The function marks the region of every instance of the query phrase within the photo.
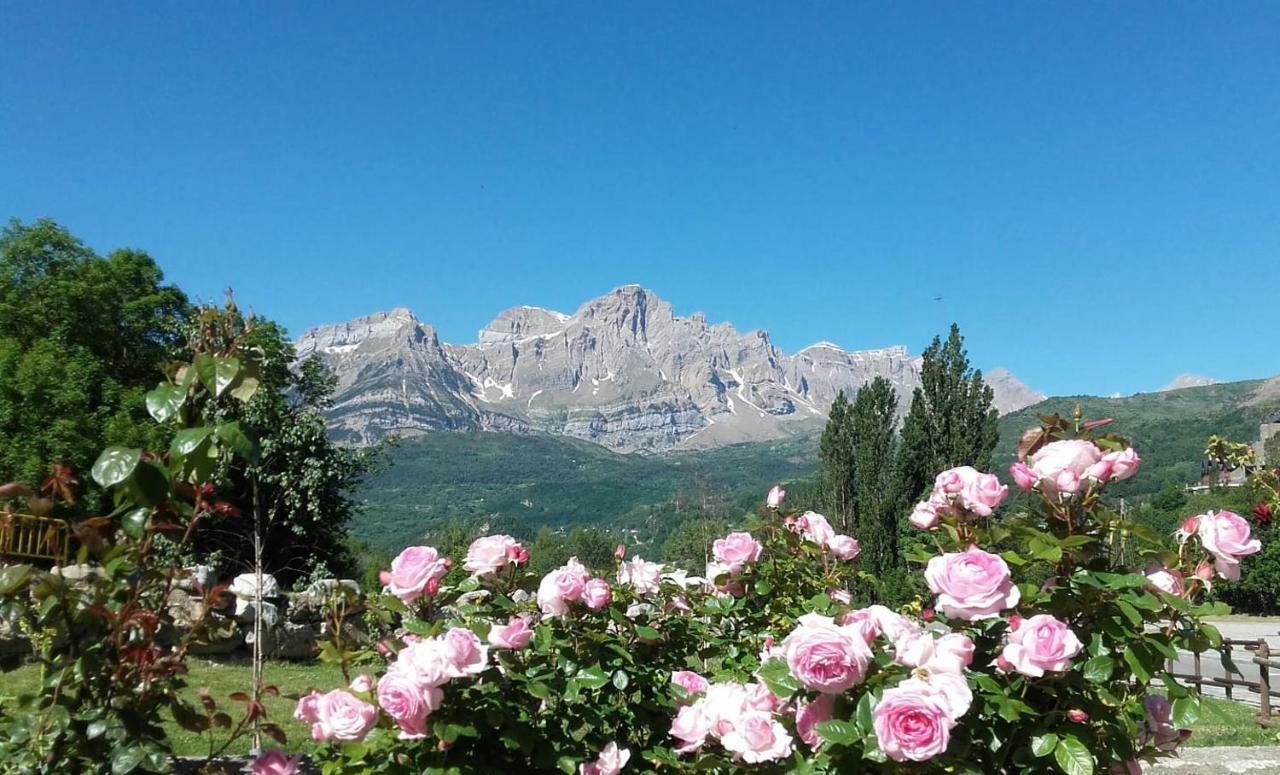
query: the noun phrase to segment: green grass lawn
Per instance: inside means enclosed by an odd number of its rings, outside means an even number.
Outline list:
[[[269,662],[265,667],[265,681],[280,688],[281,696],[264,698],[269,718],[284,729],[289,738],[288,751],[310,750],[311,746],[309,727],[292,719],[295,701],[284,696],[304,694],[311,689],[327,690],[342,685],[341,675],[336,668],[328,665]],[[1204,698],[1199,718],[1187,745],[1194,747],[1280,745],[1280,717],[1272,729],[1264,729],[1257,724],[1255,708],[1225,699]],[[222,708],[238,719],[239,704],[226,699],[230,693],[248,690],[250,669],[246,663],[220,664],[193,659],[189,662],[190,670],[187,696],[194,702],[200,687],[208,686]],[[35,665],[26,665],[4,676],[4,691],[0,695],[0,706],[13,696],[36,689],[38,674]],[[209,737],[193,734],[170,722],[167,726],[177,755],[205,756],[209,749]],[[228,754],[244,754],[250,745],[246,739],[231,745]]]
[[[282,696],[263,698],[269,720],[279,725],[287,733],[289,751],[308,750],[311,746],[309,727],[294,720],[293,713],[296,702],[284,696],[304,694],[312,688],[324,691],[343,685],[341,673],[336,667],[319,663],[305,664],[282,662],[268,662],[264,668],[264,678],[267,684],[277,686]],[[188,686],[184,693],[192,701],[198,704],[198,692],[201,686],[208,686],[212,697],[218,701],[219,706],[236,720],[242,716],[243,704],[227,699],[230,693],[250,690],[250,666],[246,663],[218,664],[193,658],[189,660]],[[0,692],[0,706],[17,694],[36,691],[39,679],[36,665],[25,665],[3,676],[3,688]],[[169,722],[166,726],[176,753],[183,756],[206,756],[209,750],[208,736],[195,734]],[[251,741],[244,739],[232,744],[227,754],[247,754]],[[226,738],[226,730],[215,730],[215,738],[219,743]],[[267,745],[275,746],[268,738]]]

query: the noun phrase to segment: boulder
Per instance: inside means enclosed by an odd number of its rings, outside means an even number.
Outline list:
[[[199,619],[203,609],[203,600],[193,593],[180,588],[175,588],[170,593],[168,604],[168,612],[175,626],[184,630],[191,627],[193,623]]]
[[[105,574],[100,566],[88,564],[75,564],[64,566],[54,566],[51,570],[51,574],[60,576],[73,585],[82,585],[87,586],[98,580],[105,579]]]
[[[245,625],[247,630],[251,630],[256,615],[256,611],[260,610],[264,629],[273,628],[280,620],[280,612],[278,607],[273,603],[262,601],[250,601],[236,598],[235,619]]]
[[[299,624],[286,621],[275,629],[274,647],[270,655],[276,658],[294,660],[309,659],[314,657],[318,649],[319,628],[306,624]]]
[[[240,629],[235,622],[219,618],[207,629],[203,639],[191,643],[188,648],[188,653],[199,656],[223,655],[233,652],[244,643],[244,636]]]
[[[242,600],[259,600],[279,598],[281,594],[278,582],[271,574],[262,573],[262,589],[258,589],[256,573],[246,573],[236,576],[233,580],[229,588],[230,593]]]

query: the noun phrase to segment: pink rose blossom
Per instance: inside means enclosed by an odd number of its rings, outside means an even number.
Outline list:
[[[664,566],[658,563],[648,562],[638,556],[621,564],[618,574],[618,579],[621,584],[632,586],[638,595],[645,596],[652,596],[659,591]]]
[[[301,759],[301,755],[291,758],[284,752],[278,749],[265,750],[254,759],[250,771],[252,775],[296,775]]]
[[[352,691],[364,693],[369,692],[373,687],[372,677],[367,674],[361,674],[352,680],[349,687]]]
[[[735,758],[750,764],[782,759],[790,755],[793,749],[793,741],[783,726],[768,713],[756,711],[747,713],[738,719],[732,730],[721,737],[721,743],[726,750],[735,754]]]
[[[1241,557],[1257,553],[1261,549],[1260,540],[1251,538],[1251,529],[1247,520],[1232,512],[1224,511],[1206,513],[1200,517],[1198,523],[1197,534],[1203,546],[1214,558],[1214,565],[1219,575],[1228,580],[1236,580],[1240,578],[1239,561]]]
[[[1069,471],[1075,475],[1074,481],[1078,481],[1102,456],[1101,450],[1090,441],[1074,439],[1051,442],[1043,446],[1031,456],[1031,466],[1041,486],[1051,491],[1056,489],[1062,473]],[[1061,481],[1073,481],[1069,477]]]
[[[1166,752],[1174,750],[1183,739],[1183,735],[1174,727],[1172,719],[1172,704],[1168,698],[1162,695],[1149,694],[1144,697],[1144,708],[1146,712],[1146,721],[1139,733],[1138,743],[1142,746],[1152,746],[1161,751]]]
[[[1114,470],[1114,461],[1105,456],[1100,460],[1088,468],[1084,475],[1085,479],[1092,480],[1104,484],[1111,480]]]
[[[948,553],[932,558],[927,564],[925,575],[930,590],[938,595],[936,609],[951,617],[971,621],[997,617],[1000,611],[1016,606],[1020,599],[1020,592],[1012,583],[1008,567],[1002,558],[974,547],[963,552]]]
[[[683,744],[676,749],[679,754],[696,750],[702,746],[711,733],[714,720],[706,711],[706,706],[700,701],[693,704],[684,706],[678,710],[669,733]]]
[[[399,738],[406,740],[426,737],[426,717],[441,705],[444,693],[439,687],[421,685],[409,675],[399,670],[389,670],[377,684],[377,703],[400,728]]]
[[[575,557],[570,559],[566,565],[549,573],[541,580],[537,594],[537,602],[545,616],[560,616],[567,612],[569,603],[575,602],[581,599],[586,584],[590,577],[586,569]]]
[[[1180,571],[1159,565],[1154,565],[1144,570],[1143,574],[1147,578],[1149,587],[1164,593],[1176,596],[1183,596],[1185,591],[1185,580],[1183,575]]]
[[[820,546],[826,546],[828,542],[836,534],[825,516],[808,510],[794,521],[795,527],[807,540]]]
[[[378,711],[376,707],[356,697],[344,689],[335,689],[322,696],[316,704],[317,721],[312,724],[312,737],[316,742],[334,740],[345,742],[360,742],[377,722]]]
[[[856,539],[846,535],[834,535],[827,543],[827,550],[835,557],[842,560],[850,561],[856,558],[860,552],[859,542]]]
[[[946,495],[958,495],[964,490],[966,486],[979,476],[979,472],[971,466],[960,466],[939,473],[935,478],[934,491]]]
[[[1075,723],[1084,723],[1088,721],[1089,717],[1087,713],[1079,709],[1072,709],[1067,712],[1068,719]]]
[[[792,675],[808,689],[825,693],[838,694],[863,681],[872,653],[858,628],[837,625],[830,618],[814,614],[808,614],[800,618],[797,626],[782,643],[783,654]]]
[[[1175,534],[1179,542],[1183,542],[1192,536],[1197,534],[1199,528],[1200,516],[1191,516],[1184,519],[1184,520]]]
[[[484,671],[488,666],[488,647],[482,643],[477,635],[469,629],[457,627],[450,629],[442,638],[444,646],[444,656],[450,678],[459,678],[477,674]]]
[[[585,584],[582,599],[584,604],[591,610],[600,610],[609,604],[612,599],[612,593],[608,582],[601,578],[592,578]]]
[[[969,636],[959,633],[949,633],[940,637],[931,632],[906,633],[894,642],[895,661],[908,667],[921,668],[933,673],[951,673],[960,674],[972,662],[975,647]]]
[[[307,724],[313,724],[317,722],[319,717],[318,712],[318,705],[323,696],[316,691],[312,691],[307,695],[300,698],[295,709],[294,716],[295,720]]]
[[[694,694],[706,692],[710,685],[707,679],[696,673],[691,671],[686,670],[674,672],[672,676],[672,682],[684,689],[687,693]]]
[[[1130,447],[1123,450],[1111,452],[1104,455],[1103,459],[1109,461],[1112,465],[1112,473],[1111,478],[1118,481],[1130,478],[1138,471],[1140,464],[1140,457],[1134,448]]]
[[[1008,486],[1000,483],[995,474],[981,473],[967,480],[960,494],[962,503],[965,509],[975,515],[983,517],[990,516],[1008,496]]]
[[[505,625],[494,625],[490,630],[488,637],[490,644],[497,648],[516,650],[522,649],[528,646],[535,632],[529,626],[528,620],[520,616],[512,616]]]
[[[1076,493],[1080,490],[1081,484],[1081,479],[1079,474],[1072,470],[1067,469],[1059,472],[1053,480],[1053,488],[1059,495],[1068,496]]]
[[[1010,474],[1018,487],[1025,491],[1029,491],[1034,488],[1038,480],[1036,473],[1023,462],[1020,461],[1013,464],[1010,468]]]
[[[949,717],[953,720],[957,720],[968,712],[972,704],[973,695],[963,674],[959,672],[932,672],[926,668],[917,668],[913,673],[912,677],[899,683],[897,689],[913,689],[934,695],[937,700],[946,710]]]
[[[405,549],[393,560],[387,580],[388,591],[405,602],[410,602],[425,595],[434,593],[449,567],[446,561],[434,548],[425,546],[413,546]]]
[[[909,518],[910,524],[922,530],[929,530],[936,526],[939,520],[939,514],[937,505],[930,501],[922,501],[916,504]]]
[[[522,556],[527,559],[527,554],[516,540],[508,535],[494,535],[478,538],[469,546],[463,568],[477,577],[493,576],[507,567],[509,563],[515,562]]]
[[[816,730],[817,724],[833,719],[836,696],[828,694],[820,694],[813,700],[798,706],[796,711],[795,724],[797,735],[812,749],[816,749],[822,744],[823,740]]]
[[[598,758],[593,762],[581,764],[579,768],[580,775],[619,775],[628,762],[631,755],[629,749],[619,748],[616,742],[611,741],[602,749]]]
[[[897,762],[912,761],[925,761],[945,752],[950,740],[950,733],[956,722],[950,715],[945,701],[938,693],[919,686],[887,688],[873,712],[873,727],[881,749],[889,758]]]
[[[775,510],[779,508],[786,495],[786,491],[778,486],[774,486],[769,491],[766,498],[766,504],[768,508]]]
[[[1002,652],[1003,658],[1018,672],[1031,677],[1041,677],[1048,671],[1061,672],[1069,669],[1071,660],[1084,646],[1067,624],[1050,615],[1040,614],[1019,621],[1009,632],[1008,641]]]
[[[738,573],[746,564],[757,562],[763,549],[762,545],[748,532],[734,532],[713,542],[713,555],[717,561],[725,566],[730,573]]]
[[[833,589],[827,589],[827,595],[831,600],[844,605],[848,605],[852,603],[853,597],[850,591],[843,589]]]
[[[391,669],[402,673],[423,686],[441,686],[453,678],[454,671],[449,661],[446,646],[442,638],[421,639],[408,643],[397,655]]]

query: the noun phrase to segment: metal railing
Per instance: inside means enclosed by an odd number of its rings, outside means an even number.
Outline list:
[[[16,513],[0,514],[0,557],[10,558],[50,560],[59,565],[66,565],[70,542],[70,530],[66,521],[56,518]]]
[[[1280,661],[1275,661],[1271,655],[1269,644],[1263,639],[1223,639],[1221,647],[1214,652],[1221,655],[1224,676],[1206,676],[1202,669],[1202,653],[1192,653],[1192,674],[1176,672],[1175,660],[1167,660],[1167,670],[1172,676],[1201,690],[1206,686],[1218,687],[1223,690],[1227,699],[1237,699],[1234,695],[1237,688],[1256,695],[1259,706],[1257,720],[1262,727],[1270,727],[1272,722],[1272,697],[1280,698],[1280,692],[1271,687],[1270,672],[1272,668],[1280,668]],[[1237,649],[1250,654],[1250,660],[1258,669],[1258,680],[1249,680],[1235,666],[1233,655]]]

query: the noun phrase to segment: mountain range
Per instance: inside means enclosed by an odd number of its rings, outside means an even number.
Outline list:
[[[581,439],[621,452],[701,448],[816,434],[821,428],[833,399],[842,391],[849,395],[878,375],[892,382],[904,411],[920,378],[921,358],[901,346],[849,352],[829,342],[819,342],[790,355],[777,348],[763,329],[740,333],[729,323],[710,323],[702,312],[678,317],[670,304],[639,285],[627,285],[585,302],[572,315],[532,306],[516,306],[498,314],[471,344],[442,343],[435,328],[403,307],[305,331],[295,343],[299,358],[319,355],[339,381],[328,421],[335,437],[351,443],[370,443],[390,436],[411,437],[434,431],[541,432]],[[1016,411],[1046,398],[999,367],[986,375],[1001,413]]]

